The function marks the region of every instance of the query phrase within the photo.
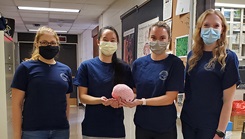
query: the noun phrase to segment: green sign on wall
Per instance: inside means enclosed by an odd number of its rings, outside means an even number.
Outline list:
[[[183,35],[185,36],[176,37],[175,44],[176,56],[187,56],[188,46],[188,35]]]

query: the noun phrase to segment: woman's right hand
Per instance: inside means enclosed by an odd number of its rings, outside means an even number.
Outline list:
[[[108,99],[104,96],[102,96],[101,99],[103,105],[106,106],[112,105],[110,104],[112,103],[111,99]]]

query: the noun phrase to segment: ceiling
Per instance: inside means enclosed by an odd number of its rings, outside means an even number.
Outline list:
[[[88,29],[94,29],[98,25],[98,21],[99,16],[113,4],[115,0],[0,0],[0,11],[4,17],[9,18],[15,19],[15,32],[28,32],[29,29],[37,29],[39,28],[33,24],[39,24],[42,26],[48,26],[56,30],[63,30],[68,31],[68,34],[80,34],[84,31]],[[16,7],[19,6],[43,7],[70,9],[80,9],[80,13],[51,12],[35,11],[20,10]]]

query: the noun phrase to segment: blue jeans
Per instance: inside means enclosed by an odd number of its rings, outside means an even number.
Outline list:
[[[70,134],[69,129],[64,129],[66,130],[52,130],[36,131],[22,131],[22,139],[69,139]]]

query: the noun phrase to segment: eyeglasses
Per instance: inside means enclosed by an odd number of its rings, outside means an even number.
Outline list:
[[[39,45],[46,46],[50,45],[53,46],[57,46],[58,43],[56,42],[51,42],[43,41],[38,42],[41,44]]]

